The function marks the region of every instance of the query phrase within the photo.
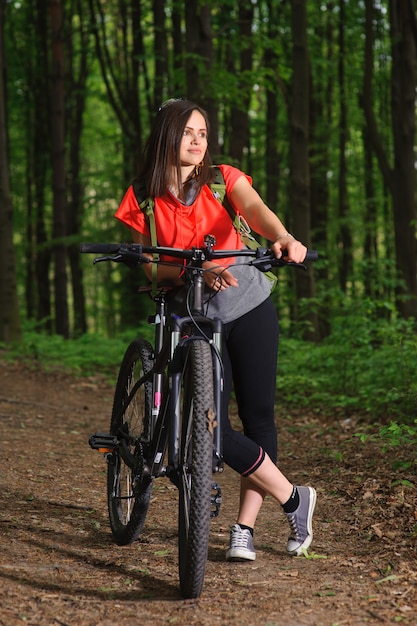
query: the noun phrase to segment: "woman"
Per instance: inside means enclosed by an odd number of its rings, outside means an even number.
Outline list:
[[[237,259],[226,259],[221,265],[210,261],[204,263],[208,307],[211,316],[217,315],[224,323],[225,407],[222,429],[224,461],[241,475],[240,505],[237,519],[231,530],[226,560],[254,560],[253,528],[265,495],[270,494],[281,504],[290,524],[291,532],[286,548],[289,554],[299,555],[310,546],[312,539],[312,518],[317,494],[312,487],[295,487],[276,467],[277,451],[277,438],[274,420],[274,407],[278,337],[278,320],[270,296],[270,282],[261,272]],[[158,245],[185,248],[202,245],[206,234],[214,235],[217,249],[240,249],[244,246],[226,210],[211,192],[209,185],[214,176],[208,145],[209,122],[206,112],[194,103],[183,99],[167,101],[159,110],[145,150],[142,174],[149,196],[153,197]],[[242,215],[253,230],[273,243],[271,247],[278,258],[285,252],[291,262],[303,262],[307,248],[289,234],[279,219],[264,203],[251,184],[251,179],[237,168],[220,164],[226,187],[227,197],[237,213]],[[150,245],[150,232],[146,217],[139,207],[132,187],[130,186],[115,216],[130,228],[135,242]],[[227,418],[229,400],[233,384],[244,433],[234,431]],[[182,285],[180,267],[158,265],[158,280],[169,280]],[[151,266],[144,266],[147,276],[151,280]]]

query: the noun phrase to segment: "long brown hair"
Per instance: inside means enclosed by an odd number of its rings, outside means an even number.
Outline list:
[[[160,197],[166,195],[170,186],[174,185],[179,191],[179,197],[183,200],[183,185],[181,177],[180,147],[184,129],[189,118],[193,111],[197,110],[204,118],[207,130],[207,136],[209,136],[209,122],[207,112],[196,104],[188,100],[180,99],[172,99],[164,103],[159,109],[145,147],[144,154],[144,165],[139,177],[144,177],[148,194],[153,197]],[[199,173],[194,178],[193,183],[197,188],[197,194],[204,184],[212,182],[214,176],[210,154],[207,149],[203,163],[199,169]],[[173,170],[175,179],[171,179]]]

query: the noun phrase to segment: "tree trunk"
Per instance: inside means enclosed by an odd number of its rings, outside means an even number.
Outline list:
[[[309,103],[310,69],[307,39],[307,17],[305,0],[291,0],[291,25],[293,41],[292,76],[292,88],[290,112],[290,203],[294,234],[309,248],[311,239],[310,224],[310,194],[309,155]],[[297,300],[312,298],[315,294],[314,274],[310,265],[306,272],[296,272],[296,286]],[[319,332],[317,316],[313,311],[309,311],[302,317],[306,324],[306,329],[304,335],[306,339],[317,340]],[[301,316],[298,308],[297,319]]]
[[[339,263],[339,282],[341,291],[346,293],[348,281],[351,279],[352,265],[352,239],[348,223],[348,210],[347,169],[346,148],[348,139],[347,116],[347,111],[345,87],[345,44],[344,40],[345,18],[345,0],[339,0],[339,42],[338,65],[338,75],[340,99],[339,136],[339,166],[338,189],[339,229],[340,236],[338,248],[341,250],[341,257]]]
[[[329,157],[329,147],[331,139],[332,117],[333,113],[332,102],[333,86],[333,72],[320,72],[315,85],[310,81],[310,163],[311,189],[310,193],[311,203],[311,226],[314,233],[314,244],[325,250],[327,249],[328,235],[327,229],[329,205],[329,188],[327,180],[327,175],[331,168]],[[332,15],[334,11],[334,5],[332,1],[324,3],[326,9],[323,13],[324,27],[317,28],[315,38],[326,42],[324,62],[330,67],[335,51],[335,45],[332,21]],[[322,269],[325,273],[320,275],[327,280],[327,269]]]
[[[328,250],[329,196],[328,172],[332,169],[329,156],[332,132],[334,81],[332,71],[317,73],[315,84],[310,79],[310,146],[309,150],[310,170],[310,188],[312,247],[322,252]],[[325,3],[325,10],[321,14],[321,22],[314,34],[316,40],[325,42],[324,62],[328,68],[332,67],[332,60],[336,54],[335,37],[333,24],[334,2],[332,0]],[[328,336],[330,329],[330,309],[332,305],[329,291],[325,289],[320,301],[319,321],[320,325],[320,338]],[[327,264],[323,264],[314,270],[316,280],[324,285],[328,283],[329,277],[329,268]]]
[[[192,100],[204,107],[207,111],[210,123],[210,151],[214,158],[219,154],[218,133],[218,107],[216,93],[216,84],[212,76],[212,72],[214,57],[211,21],[210,2],[199,3],[194,0],[185,0],[186,47],[186,74],[187,96]]]
[[[183,95],[182,78],[184,75],[184,48],[182,28],[182,16],[179,5],[174,2],[172,8],[172,24],[173,60],[172,93],[169,95],[178,96]]]
[[[364,255],[366,262],[363,278],[364,291],[367,296],[374,297],[378,295],[377,291],[379,282],[375,272],[378,255],[377,242],[377,209],[375,201],[375,194],[373,153],[366,127],[363,134],[364,165],[365,185],[365,221]]]
[[[282,85],[283,81],[279,79],[278,73],[279,59],[276,49],[276,42],[279,37],[279,13],[277,5],[273,0],[268,0],[265,21],[267,25],[267,35],[269,44],[265,48],[263,64],[270,70],[270,76],[276,75],[278,80],[268,80],[266,86],[266,133],[265,156],[266,189],[265,200],[266,204],[276,213],[285,220],[285,218],[282,214],[282,208],[278,206],[278,195],[280,170],[280,166],[278,122],[279,110],[278,98],[279,90],[278,82]]]
[[[7,344],[19,341],[21,337],[21,332],[17,291],[15,255],[13,241],[13,210],[10,186],[8,151],[8,144],[6,94],[6,70],[4,36],[4,28],[6,16],[6,2],[0,2],[0,300],[1,304],[0,311],[0,341]]]
[[[68,207],[67,216],[68,234],[75,243],[70,243],[68,247],[68,254],[71,271],[71,278],[73,299],[74,335],[78,336],[87,332],[87,325],[83,279],[83,274],[78,244],[82,220],[83,191],[80,172],[81,168],[80,156],[81,152],[81,140],[83,128],[83,116],[86,98],[86,82],[88,74],[89,40],[88,30],[84,28],[85,21],[83,17],[83,3],[79,0],[75,0],[75,6],[72,7],[70,17],[72,21],[76,14],[79,18],[78,32],[69,22],[67,26],[66,48],[69,67],[67,97],[67,139],[69,146],[68,185]]]
[[[66,183],[65,160],[65,96],[64,73],[63,32],[63,8],[61,0],[50,0],[49,4],[50,14],[52,52],[51,57],[51,148],[52,170],[53,212],[54,285],[55,311],[55,328],[57,333],[65,337],[69,337],[69,322],[67,292],[67,271],[66,267],[67,253],[65,238],[67,234],[66,223]]]
[[[363,131],[364,166],[365,184],[365,218],[364,222],[365,226],[364,255],[367,262],[364,269],[363,280],[365,295],[372,298],[379,295],[377,291],[379,283],[378,278],[376,274],[377,268],[376,262],[378,257],[377,236],[377,208],[375,198],[374,169],[374,155],[368,129],[365,124]],[[368,3],[365,14],[365,57],[363,83],[363,90],[367,89],[367,82],[371,83],[372,77],[374,58],[373,52],[374,46],[374,42],[373,23],[375,18],[372,3]]]
[[[52,332],[52,314],[50,272],[52,253],[48,237],[45,216],[48,210],[46,199],[46,189],[50,187],[51,152],[50,147],[50,113],[48,47],[49,43],[48,14],[45,10],[44,0],[37,0],[30,8],[30,18],[33,25],[31,47],[33,54],[28,63],[28,80],[27,125],[29,130],[26,135],[27,173],[26,183],[27,193],[26,203],[27,207],[27,225],[26,238],[27,246],[26,259],[27,271],[26,283],[33,282],[33,286],[26,295],[28,319],[35,318],[39,328]],[[35,311],[32,310],[31,291],[33,295]]]
[[[415,130],[416,55],[416,18],[413,0],[389,0],[391,31],[392,66],[391,71],[391,113],[394,149],[394,168],[390,166],[388,157],[378,129],[373,108],[372,87],[373,67],[369,55],[369,49],[372,44],[368,42],[366,46],[367,54],[362,99],[362,105],[366,121],[368,136],[377,159],[386,186],[392,194],[392,203],[397,271],[404,284],[396,288],[396,302],[399,313],[406,318],[412,316],[417,317],[417,254],[416,231],[415,178],[415,156],[414,152]],[[368,27],[366,33],[368,40],[373,34],[371,29],[373,9],[373,0],[365,0]]]
[[[248,148],[249,140],[249,112],[252,89],[253,46],[252,25],[254,10],[254,4],[249,0],[239,3],[238,15],[239,45],[239,64],[238,73],[239,79],[237,88],[239,93],[239,100],[236,105],[232,105],[231,112],[231,132],[232,136],[230,148],[230,155],[233,161],[237,163],[242,163],[245,148]]]
[[[416,189],[415,160],[415,126],[416,62],[416,23],[415,6],[413,0],[390,0],[391,39],[392,45],[392,72],[391,76],[392,96],[392,121],[394,145],[393,200],[393,208],[397,269],[406,286],[397,288],[397,307],[403,317],[417,317],[417,276],[416,203],[415,199]]]
[[[168,38],[165,26],[165,11],[166,9],[164,0],[153,0],[153,15],[155,36],[154,37],[155,80],[154,83],[154,107],[156,110],[163,100],[164,88],[168,74],[168,53],[167,46]]]

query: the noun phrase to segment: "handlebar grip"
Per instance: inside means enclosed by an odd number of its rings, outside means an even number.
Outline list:
[[[114,254],[118,252],[120,248],[120,243],[108,244],[110,243],[81,243],[79,249],[81,253]]]
[[[318,260],[318,256],[319,256],[317,251],[309,249],[310,250],[307,250],[306,256],[304,260],[304,262],[313,262],[317,260]]]

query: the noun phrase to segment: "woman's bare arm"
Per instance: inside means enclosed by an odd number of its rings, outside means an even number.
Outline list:
[[[180,277],[181,270],[178,266],[172,265],[158,265],[157,272],[157,282],[169,281],[176,285],[182,285],[183,283]],[[135,230],[131,229],[133,239],[134,243],[139,243],[145,246],[151,246],[151,239]],[[152,281],[152,268],[151,264],[143,264],[144,271],[149,281]],[[152,254],[143,254],[152,260]]]
[[[257,233],[273,243],[272,248],[277,256],[281,257],[283,249],[288,251],[288,259],[295,262],[302,262],[305,257],[307,249],[302,243],[289,234],[287,230],[277,215],[270,210],[256,191],[251,185],[245,176],[241,176],[236,182],[230,195],[230,199],[235,208],[239,211],[246,220],[251,228]]]

